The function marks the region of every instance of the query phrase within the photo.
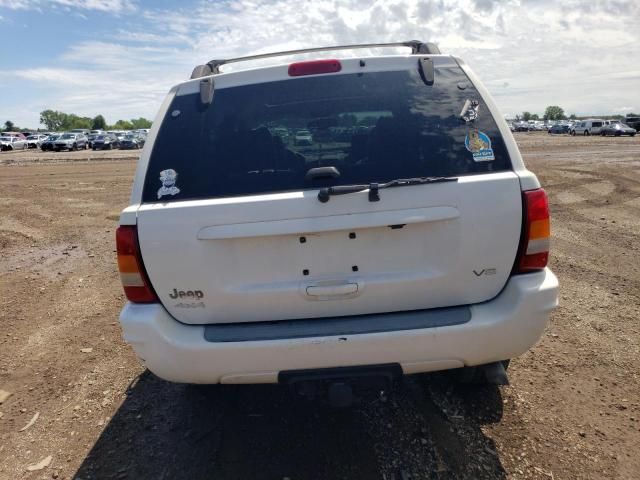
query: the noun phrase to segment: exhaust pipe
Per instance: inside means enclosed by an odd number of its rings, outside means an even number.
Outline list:
[[[480,366],[479,368],[481,368],[484,376],[487,383],[493,385],[509,385],[509,382],[506,370],[502,362],[499,361]]]

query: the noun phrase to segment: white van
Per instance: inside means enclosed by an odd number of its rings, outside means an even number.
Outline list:
[[[503,383],[509,359],[524,353],[539,340],[552,310],[557,306],[558,281],[547,265],[550,235],[548,199],[536,176],[526,169],[512,134],[489,93],[462,59],[440,53],[436,46],[411,41],[413,54],[354,58],[333,57],[232,72],[219,72],[220,59],[195,69],[192,79],[173,87],[161,107],[139,161],[129,206],[122,212],[117,233],[118,265],[128,301],[120,316],[124,337],[151,371],[168,381],[192,383],[287,383],[319,378],[343,386],[342,377],[406,374],[468,367],[488,381]],[[275,129],[310,132],[304,142],[272,134]]]
[[[587,119],[579,122],[575,124],[571,131],[571,135],[582,135],[586,136],[599,134],[601,129],[605,124],[605,120],[601,119]]]

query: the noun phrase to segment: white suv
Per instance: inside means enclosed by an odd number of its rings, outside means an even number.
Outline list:
[[[149,369],[164,380],[189,383],[265,383],[395,373],[407,374],[475,366],[503,381],[506,361],[527,351],[539,339],[557,302],[558,280],[547,267],[550,233],[547,197],[536,176],[525,167],[509,128],[484,86],[461,59],[441,54],[434,45],[411,41],[412,54],[308,61],[220,74],[220,60],[196,68],[191,80],[173,86],[161,107],[138,164],[130,204],[121,214],[117,237],[118,266],[128,301],[120,315],[124,336]],[[300,130],[309,130],[308,142],[295,141]]]

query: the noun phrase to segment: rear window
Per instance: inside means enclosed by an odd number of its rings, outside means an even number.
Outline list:
[[[596,122],[592,122],[592,126],[595,127],[601,127],[603,124],[603,122],[599,122],[600,121]]]
[[[320,76],[292,79],[216,90],[212,104],[205,108],[200,104],[199,94],[176,95],[161,126],[152,151],[143,191],[143,202],[150,202],[223,197],[313,189],[334,185],[380,183],[394,179],[427,176],[455,176],[509,170],[511,166],[507,151],[496,124],[479,94],[460,68],[438,68],[434,86],[425,85],[417,70]],[[333,165],[340,173],[339,178],[306,180],[305,175],[310,168]],[[459,117],[466,100],[479,102],[478,119],[468,124]]]

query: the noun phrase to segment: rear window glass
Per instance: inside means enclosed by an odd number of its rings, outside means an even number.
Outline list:
[[[592,122],[592,126],[595,127],[600,127],[604,124],[601,122]]]
[[[453,176],[509,170],[511,166],[505,146],[496,124],[478,93],[460,68],[437,68],[434,86],[425,85],[417,70],[320,76],[243,86],[216,90],[212,104],[205,108],[200,104],[199,93],[175,97],[161,126],[152,151],[143,191],[143,202],[170,201],[316,189],[332,185],[380,183],[394,179],[427,176]],[[334,165],[340,173],[339,178],[306,180],[305,175],[310,168]],[[479,102],[478,119],[468,124],[459,117],[466,100]]]

